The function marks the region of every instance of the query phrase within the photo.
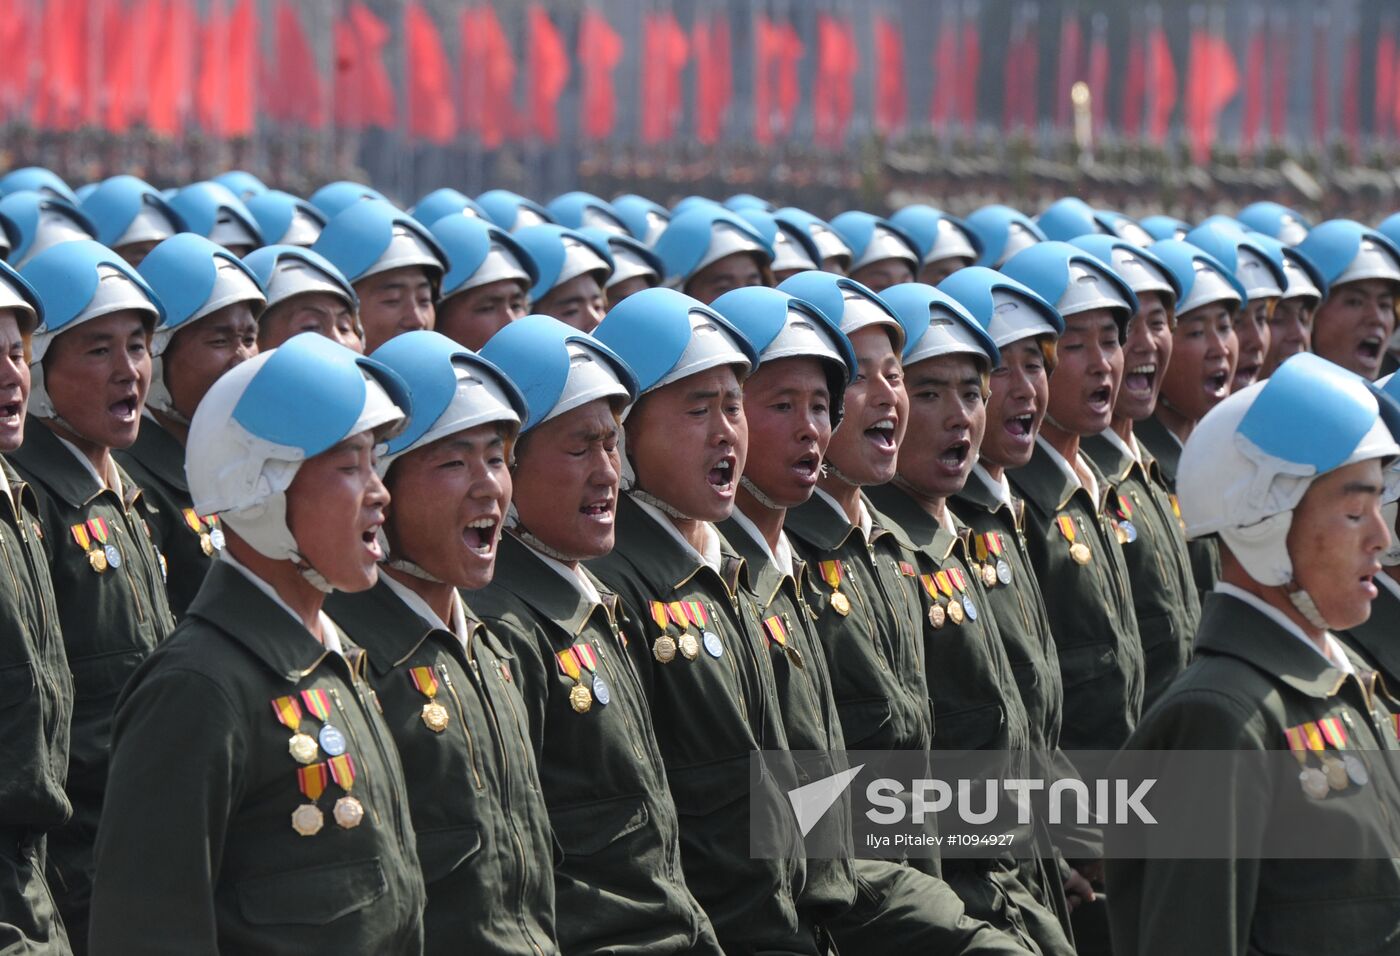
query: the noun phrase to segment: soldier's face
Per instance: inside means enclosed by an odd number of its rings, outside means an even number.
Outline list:
[[[1378,557],[1389,544],[1389,533],[1381,512],[1382,475],[1380,461],[1375,459],[1340,468],[1313,482],[1294,511],[1286,543],[1296,582],[1310,594],[1331,630],[1349,629],[1365,622],[1370,617],[1371,603],[1379,594],[1373,578],[1383,570]]]
[[[1172,356],[1173,336],[1168,302],[1160,292],[1144,292],[1139,295],[1139,310],[1130,322],[1124,349],[1124,372],[1115,405],[1115,416],[1137,421],[1150,417],[1155,409],[1162,381]]]
[[[1068,317],[1065,329],[1057,344],[1058,364],[1050,380],[1048,411],[1050,418],[1067,432],[1082,436],[1096,434],[1109,427],[1123,368],[1123,354],[1114,317],[1109,309],[1094,309]]]
[[[535,311],[540,314],[549,315],[570,326],[585,332],[592,332],[604,318],[606,301],[596,273],[585,273],[555,287],[535,305]]]
[[[987,420],[982,375],[972,355],[948,355],[925,360],[905,368],[905,385],[910,399],[909,425],[898,459],[898,474],[921,499],[941,499],[962,491],[983,439]]]
[[[363,352],[364,342],[356,331],[354,314],[344,300],[328,293],[312,292],[291,297],[268,310],[260,318],[258,324],[258,345],[260,351],[266,351],[277,347],[292,337],[303,332],[311,332],[322,335],[357,352]]]
[[[953,273],[972,264],[972,260],[968,258],[959,256],[950,256],[928,263],[921,268],[918,281],[931,285],[936,285]]]
[[[746,458],[747,434],[742,392],[733,367],[723,366],[692,375],[647,394],[633,410],[626,423],[626,442],[640,488],[663,500],[689,518],[707,521],[722,521],[730,515]]]
[[[394,461],[387,475],[387,485],[394,499],[386,527],[391,556],[403,557],[419,565],[435,577],[455,587],[473,590],[489,585],[493,575],[500,532],[510,500],[512,484],[508,466],[509,430],[500,423],[489,423],[443,437]]]
[[[1279,300],[1274,298],[1252,300],[1240,310],[1234,322],[1239,351],[1231,387],[1233,391],[1241,390],[1261,377],[1270,346],[1271,334],[1269,316]]]
[[[56,412],[78,445],[85,450],[129,447],[136,439],[151,373],[151,360],[144,314],[126,309],[88,321],[55,338],[44,357],[45,386]]]
[[[435,326],[436,330],[466,348],[478,350],[499,330],[527,313],[528,303],[525,290],[517,280],[507,279],[486,284],[439,302]]]
[[[727,292],[737,288],[765,285],[764,275],[754,254],[746,252],[739,252],[724,257],[700,270],[686,283],[684,291],[703,303],[708,304]]]
[[[865,285],[873,291],[878,292],[895,285],[914,281],[914,270],[907,260],[896,258],[887,258],[870,263],[851,272],[851,278]]]
[[[523,528],[553,550],[578,561],[610,554],[614,544],[614,528],[620,471],[618,444],[620,429],[608,399],[597,399],[535,427],[518,446],[513,499]]]
[[[607,304],[609,310],[628,297],[655,285],[654,281],[646,276],[636,276],[615,283],[606,290]]]
[[[222,374],[257,354],[257,323],[248,303],[236,303],[218,310],[182,328],[173,335],[162,356],[163,377],[177,411],[187,419],[192,418],[195,410],[207,391]]]
[[[15,451],[22,442],[24,424],[31,381],[30,371],[26,354],[26,346],[14,309],[0,310],[0,453]]]
[[[302,463],[286,493],[288,526],[302,555],[335,589],[353,593],[371,588],[378,581],[377,562],[384,557],[375,537],[383,522],[390,495],[374,470],[374,438],[370,432],[363,432]]]
[[[1223,304],[1215,303],[1196,308],[1179,317],[1173,340],[1172,359],[1163,378],[1161,399],[1189,421],[1197,421],[1229,394],[1238,347],[1230,312]]]
[[[1373,279],[1345,283],[1332,289],[1326,300],[1316,312],[1312,338],[1313,352],[1370,380],[1374,380],[1379,374],[1384,348],[1396,326],[1394,284],[1383,280]]]
[[[1308,351],[1310,347],[1312,322],[1315,306],[1310,299],[1303,298],[1280,300],[1270,318],[1269,350],[1266,355],[1262,377],[1268,377],[1285,360],[1293,355]]]
[[[832,437],[827,457],[842,474],[861,485],[883,484],[894,476],[900,447],[908,422],[909,405],[899,355],[892,343],[888,329],[882,326],[869,326],[852,333],[850,339],[857,361],[857,378],[846,390],[844,398],[844,418]]]
[[[387,270],[355,284],[361,302],[360,315],[365,337],[364,352],[370,354],[391,337],[410,331],[433,328],[435,316],[432,285],[425,270],[417,265]]]
[[[784,508],[798,507],[809,499],[816,487],[822,461],[832,436],[828,377],[816,358],[794,357],[765,363],[745,381],[744,406],[751,445],[762,452],[749,457],[742,476],[754,484],[764,496]]]
[[[1010,343],[1000,350],[1003,364],[992,372],[986,412],[986,429],[981,447],[981,457],[987,464],[1002,468],[1018,468],[1028,463],[1034,452],[1035,440],[1047,409],[1049,373],[1038,338],[1029,337]]]
[[[145,241],[129,243],[115,248],[114,251],[134,268],[139,266],[144,259],[162,240],[157,239]]]

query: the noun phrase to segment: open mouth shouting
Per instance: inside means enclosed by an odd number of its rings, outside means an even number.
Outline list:
[[[118,421],[124,424],[134,423],[138,419],[139,397],[136,391],[132,390],[129,394],[111,403],[108,408],[109,414]]]
[[[1124,372],[1121,388],[1135,399],[1145,401],[1150,399],[1157,380],[1158,367],[1155,361],[1132,366]]]
[[[1355,350],[1359,364],[1364,368],[1372,370],[1379,369],[1384,343],[1384,338],[1379,330],[1362,339]]]
[[[807,487],[815,486],[818,480],[822,461],[820,453],[814,449],[791,462],[790,470],[794,478],[800,486]]]
[[[360,537],[371,561],[378,562],[384,560],[384,553],[379,542],[379,533],[385,522],[384,516],[382,512],[362,529]]]
[[[1256,352],[1248,355],[1241,355],[1238,361],[1231,385],[1231,391],[1237,391],[1243,389],[1257,380],[1262,369],[1262,354]]]
[[[492,516],[486,516],[469,521],[462,531],[462,538],[473,554],[483,558],[489,558],[494,554],[500,526],[499,518]]]
[[[22,423],[24,408],[24,402],[17,398],[11,401],[0,402],[0,428],[11,429],[18,429]]]
[[[896,432],[897,420],[893,415],[878,421],[864,431],[865,438],[883,454],[892,455],[897,452]]]
[[[1209,399],[1215,402],[1222,400],[1228,396],[1230,390],[1231,374],[1228,366],[1222,366],[1206,373],[1203,379],[1203,389]]]
[[[721,497],[728,498],[733,496],[737,482],[737,457],[731,453],[726,453],[707,473],[706,478],[712,489]]]
[[[1086,397],[1086,408],[1095,416],[1111,416],[1113,391],[1110,384],[1106,383],[1089,391]]]
[[[605,525],[611,525],[614,520],[615,503],[611,495],[584,504],[579,509],[580,514],[590,521]]]
[[[959,438],[946,447],[936,459],[938,466],[948,477],[955,478],[962,477],[970,466],[972,445],[968,438]]]

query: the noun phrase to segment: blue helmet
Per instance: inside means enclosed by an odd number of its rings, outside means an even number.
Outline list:
[[[1186,236],[1186,241],[1208,253],[1222,265],[1231,270],[1246,293],[1246,302],[1281,297],[1288,283],[1282,268],[1267,251],[1240,228],[1233,227],[1228,223],[1199,225]]]
[[[1307,220],[1294,210],[1275,202],[1256,202],[1240,210],[1236,217],[1238,221],[1251,229],[1276,239],[1288,245],[1296,245],[1306,238],[1311,226]]]
[[[779,290],[812,304],[849,339],[862,329],[872,326],[882,327],[890,336],[896,351],[902,351],[905,345],[904,328],[891,308],[874,292],[856,280],[826,272],[808,271],[791,276],[778,286]]]
[[[330,294],[343,300],[352,313],[358,310],[359,300],[352,286],[338,268],[319,254],[305,247],[288,245],[263,246],[242,259],[244,264],[256,278],[264,294],[267,310],[297,295],[316,292]]]
[[[310,203],[321,211],[328,221],[349,206],[362,200],[390,201],[383,194],[369,186],[362,184],[343,180],[326,184],[315,191],[309,198]]]
[[[334,264],[352,284],[388,270],[415,266],[424,269],[432,283],[437,283],[444,271],[444,252],[426,226],[386,201],[367,200],[353,203],[330,219],[312,249]]]
[[[1174,316],[1175,307],[1181,292],[1179,283],[1174,273],[1159,259],[1145,248],[1114,236],[1094,234],[1075,238],[1070,244],[1084,250],[1109,265],[1139,297],[1148,292],[1159,293],[1167,297],[1168,311]]]
[[[713,209],[717,208],[724,209],[723,204],[709,197],[691,194],[681,198],[671,207],[671,213],[673,217],[696,207],[701,207]]]
[[[1208,216],[1197,223],[1194,228],[1211,227],[1223,230],[1230,233],[1239,233],[1248,234],[1255,232],[1239,220],[1233,217],[1223,214],[1218,213]],[[1190,241],[1188,232],[1188,236],[1183,237]]]
[[[522,434],[549,420],[595,400],[610,399],[619,414],[638,397],[638,386],[633,372],[614,351],[597,338],[545,315],[529,315],[513,322],[498,331],[481,350],[481,356],[492,362],[520,389],[528,411],[523,417]]]
[[[653,246],[671,219],[671,212],[659,204],[636,194],[625,194],[615,198],[611,204],[614,211],[627,227],[632,236],[650,247]]]
[[[16,314],[17,324],[22,335],[29,335],[44,324],[44,311],[42,302],[37,293],[13,266],[0,260],[0,311],[11,310]]]
[[[82,199],[82,209],[95,229],[95,238],[113,249],[129,244],[162,240],[184,230],[184,223],[158,190],[141,179],[128,175],[112,176],[97,185]]]
[[[1375,229],[1400,247],[1400,212],[1387,216]]]
[[[1053,305],[1062,318],[1097,309],[1110,309],[1114,314],[1121,342],[1125,336],[1128,323],[1139,307],[1136,296],[1124,280],[1105,262],[1068,242],[1051,241],[1037,244],[1015,255],[1000,269],[1003,273],[1030,288]]]
[[[31,166],[10,171],[0,178],[0,196],[22,191],[34,191],[64,200],[75,207],[79,204],[79,199],[68,184],[50,170],[43,167]]]
[[[795,357],[816,358],[827,373],[831,427],[835,430],[843,416],[845,390],[854,379],[857,364],[850,342],[837,325],[815,306],[780,290],[764,287],[747,287],[732,290],[717,298],[711,306],[731,322],[750,342],[757,354],[757,368],[766,362]]]
[[[265,244],[258,224],[243,202],[226,187],[212,182],[199,182],[181,188],[169,200],[170,205],[180,217],[188,230],[226,247],[248,246],[252,248]]]
[[[594,228],[586,227],[577,231],[581,234],[607,246],[614,268],[606,283],[609,289],[621,282],[638,277],[646,277],[652,287],[662,283],[665,272],[664,264],[656,254],[641,241],[630,236]]]
[[[61,243],[94,238],[96,229],[85,214],[65,200],[48,194],[34,191],[20,191],[6,194],[0,201],[0,216],[4,221],[12,246],[7,258],[12,265],[20,269],[36,255],[45,250]]]
[[[1139,245],[1150,240],[1150,235],[1135,221],[1121,213],[1097,210],[1075,197],[1064,197],[1054,202],[1039,215],[1036,221],[1047,238],[1051,240],[1068,241],[1082,235],[1101,233],[1118,236]]]
[[[781,224],[803,231],[812,239],[816,246],[820,257],[817,261],[820,267],[827,259],[836,259],[842,271],[849,271],[853,256],[851,249],[830,224],[809,212],[795,207],[784,207],[773,213],[773,217]]]
[[[779,221],[770,213],[752,206],[738,211],[738,215],[753,226],[774,251],[772,268],[775,273],[788,273],[812,269],[820,269],[823,257],[816,243],[805,230]]]
[[[1139,220],[1139,224],[1153,240],[1172,239],[1183,239],[1187,232],[1192,228],[1190,224],[1173,216],[1159,214],[1145,217]]]
[[[1146,247],[1154,238],[1138,221],[1120,212],[1103,209],[1095,209],[1096,220],[1111,234],[1139,246]]]
[[[1026,337],[1053,341],[1064,331],[1063,318],[1053,306],[1032,289],[1000,272],[985,267],[973,266],[955,272],[938,285],[939,290],[962,305],[970,316],[978,322],[999,350]]]
[[[594,332],[594,337],[614,350],[636,375],[640,395],[718,366],[736,365],[741,367],[740,379],[757,364],[758,357],[752,344],[731,322],[709,306],[672,289],[654,288],[634,294],[613,308]]]
[[[496,281],[516,280],[528,291],[539,280],[538,268],[530,254],[510,234],[486,220],[463,215],[459,212],[445,215],[430,226],[430,231],[442,248],[449,267],[443,278],[439,301]]]
[[[294,245],[308,247],[315,243],[327,221],[326,215],[310,202],[292,194],[278,190],[267,190],[250,197],[245,204],[258,225],[260,234],[269,245]]]
[[[618,232],[628,233],[629,229],[617,211],[606,201],[595,195],[582,191],[572,191],[557,196],[545,207],[553,221],[567,228],[578,229],[589,227]]]
[[[1196,309],[1215,302],[1224,302],[1232,316],[1247,300],[1247,295],[1232,271],[1202,249],[1183,240],[1168,239],[1155,242],[1149,249],[1173,274],[1181,290],[1177,305],[1177,314],[1179,318]]]
[[[1282,296],[1283,300],[1303,298],[1312,300],[1313,305],[1319,304],[1326,297],[1328,285],[1314,263],[1302,252],[1295,247],[1286,245],[1278,240],[1258,232],[1249,233],[1254,244],[1262,248],[1282,271],[1287,281]]]
[[[534,262],[538,271],[533,285],[529,291],[531,302],[536,304],[561,284],[585,274],[592,273],[596,275],[601,290],[614,269],[608,246],[579,231],[552,224],[543,224],[525,227],[513,233],[515,240]]]
[[[983,372],[987,373],[1001,364],[999,349],[979,321],[959,302],[939,289],[929,285],[915,282],[898,284],[885,290],[882,297],[895,313],[905,330],[906,343],[902,355],[902,362],[906,368],[927,360],[947,355],[966,354],[974,357]]]
[[[1019,210],[1000,204],[991,204],[979,208],[966,217],[965,224],[971,233],[980,240],[982,252],[975,265],[996,268],[1003,264],[1012,256],[1035,243],[1046,241],[1047,236],[1035,222]]]
[[[724,200],[723,205],[730,210],[736,212],[742,212],[748,210],[756,210],[771,213],[776,209],[775,205],[769,201],[750,193],[737,193]]]
[[[416,330],[391,338],[370,356],[399,375],[407,387],[412,411],[404,428],[388,442],[386,453],[379,459],[380,474],[385,474],[395,458],[452,434],[494,422],[505,423],[513,434],[527,415],[525,400],[519,390],[492,362],[432,330]]]
[[[745,220],[715,203],[707,201],[691,203],[689,208],[677,210],[653,248],[665,265],[667,282],[677,288],[683,288],[686,282],[702,269],[730,255],[745,253],[755,256],[764,267],[769,267],[773,258],[773,251],[756,229]]]
[[[474,200],[457,190],[450,188],[439,188],[425,195],[410,209],[410,214],[428,227],[448,215],[459,215],[471,218],[489,219],[485,212]]]
[[[1369,279],[1379,279],[1400,282],[1400,248],[1381,233],[1352,220],[1334,219],[1315,226],[1297,247],[1319,270],[1331,290],[1344,283]]]
[[[517,193],[502,189],[492,189],[477,197],[477,204],[497,226],[510,232],[532,225],[545,224],[554,222],[545,208],[538,203]]]
[[[951,258],[966,258],[971,264],[980,258],[982,251],[981,241],[962,221],[926,204],[911,204],[901,208],[890,217],[890,222],[902,229],[915,243],[924,265]]]
[[[920,270],[921,258],[916,243],[904,230],[884,218],[863,211],[847,211],[832,219],[830,225],[852,251],[851,273],[875,262],[893,258],[907,261],[915,274]]]
[[[213,177],[211,181],[221,184],[243,200],[268,192],[269,188],[260,178],[249,172],[241,170],[230,170]]]

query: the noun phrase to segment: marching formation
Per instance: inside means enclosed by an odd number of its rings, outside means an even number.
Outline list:
[[[129,175],[72,190],[47,169],[0,176],[0,468],[0,755],[0,953],[180,953],[959,954],[1393,952],[1400,935],[1400,860],[1283,861],[1250,854],[1271,811],[1303,800],[1338,826],[1384,844],[1393,825],[1358,811],[1360,794],[1399,815],[1400,685],[1400,388],[1396,304],[1400,289],[1400,214],[1374,227],[1260,204],[1194,225],[1157,216],[1138,222],[1067,197],[1034,215],[990,205],[961,221],[925,205],[824,219],[747,195],[675,203],[568,193],[545,205],[499,189],[474,198],[441,188],[404,211],[370,187],[338,181],[303,200],[238,171],[164,193]],[[776,779],[751,769],[755,752],[821,754],[805,782],[842,771],[845,751],[994,751],[1075,775],[1071,753],[1122,749],[1292,751],[1297,779],[1240,781],[1234,847],[1215,860],[1118,860],[1097,828],[1032,826],[1030,842],[986,860],[809,855]],[[851,843],[850,819],[834,813],[809,838]],[[791,834],[786,854],[753,855],[751,834]]]

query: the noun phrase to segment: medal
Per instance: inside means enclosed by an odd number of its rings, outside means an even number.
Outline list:
[[[321,728],[318,734],[318,740],[322,749],[331,757],[338,757],[344,754],[346,750],[346,742],[342,733],[333,725],[326,723]]]
[[[1299,778],[1304,793],[1309,797],[1315,800],[1323,800],[1330,791],[1327,776],[1319,769],[1312,767],[1307,767],[1300,773]]]
[[[98,573],[105,572],[108,568],[108,562],[104,552],[101,550],[92,550],[87,553],[88,561],[91,568]]]
[[[936,629],[940,629],[945,625],[946,619],[946,613],[941,605],[935,603],[930,608],[928,615],[929,623]]]
[[[1123,543],[1132,543],[1136,541],[1139,536],[1134,524],[1130,521],[1124,520],[1119,523],[1119,527],[1123,535]]]
[[[1091,560],[1091,552],[1086,545],[1076,540],[1077,532],[1075,522],[1072,516],[1063,514],[1056,517],[1056,524],[1062,535],[1069,544],[1069,555],[1076,564],[1085,565]]]
[[[592,693],[594,698],[600,706],[607,706],[610,702],[610,690],[607,684],[600,675],[595,673],[592,680]]]
[[[681,655],[687,660],[693,660],[700,654],[700,641],[693,634],[688,631],[681,635],[678,644]]]
[[[983,586],[989,589],[995,587],[998,581],[998,573],[997,568],[990,564],[985,564],[981,566],[981,577]]]
[[[333,817],[337,825],[345,829],[351,829],[359,826],[364,816],[364,808],[358,799],[353,796],[347,794],[336,801],[333,808]]]
[[[947,609],[948,617],[954,625],[960,625],[963,621],[965,617],[965,613],[961,603],[955,600],[950,600]]]
[[[718,659],[723,656],[724,650],[723,645],[719,636],[714,631],[706,631],[703,635],[702,641],[705,649],[713,658]]]
[[[1075,563],[1082,565],[1087,565],[1091,559],[1091,553],[1089,548],[1082,543],[1077,542],[1070,547],[1070,556]]]
[[[316,741],[309,735],[301,732],[302,708],[295,696],[283,696],[272,700],[271,705],[278,722],[293,732],[288,741],[288,752],[299,764],[310,764],[318,755]]]
[[[1325,775],[1329,786],[1333,790],[1345,790],[1349,784],[1349,776],[1343,762],[1335,757],[1328,755],[1321,758]]]
[[[421,713],[422,719],[426,727],[434,733],[442,733],[448,726],[450,722],[450,715],[446,707],[434,700],[423,705]]]
[[[831,604],[834,610],[842,616],[847,616],[851,608],[849,600],[842,592],[838,591],[832,593]]]
[[[556,658],[561,671],[573,682],[568,695],[570,705],[576,713],[585,713],[591,708],[593,700],[590,689],[582,683],[582,665],[578,647],[572,646],[556,652]]]
[[[309,764],[315,760],[318,755],[318,749],[316,741],[309,735],[298,732],[289,739],[288,749],[290,754],[298,763]]]
[[[91,549],[92,542],[86,525],[81,523],[70,526],[70,533],[75,543],[85,554],[90,567],[99,574],[107,570],[107,563],[105,555],[101,549]]]
[[[429,700],[422,707],[421,716],[426,728],[435,733],[442,733],[450,723],[450,714],[446,707],[436,700],[440,688],[437,676],[432,667],[419,665],[409,669],[409,676],[416,689]]]
[[[120,568],[122,560],[119,552],[115,545],[109,544],[104,547],[104,551],[107,562],[113,569]]]
[[[967,619],[973,621],[977,621],[977,609],[968,591],[968,583],[961,568],[954,567],[947,570],[952,582],[961,596],[961,605]]]
[[[996,567],[996,574],[999,581],[1004,585],[1010,585],[1012,578],[1012,573],[1010,565],[1004,560],[998,559]]]
[[[967,618],[972,621],[977,621],[977,610],[975,605],[970,596],[964,596],[962,602]]]
[[[214,549],[210,535],[207,533],[201,533],[199,537],[201,550],[206,557],[212,557],[214,553]]]
[[[676,657],[677,647],[675,640],[667,634],[664,634],[653,643],[653,656],[658,662],[668,663]]]
[[[298,788],[309,802],[296,807],[292,815],[292,827],[301,836],[313,836],[324,827],[324,815],[317,805],[317,801],[324,791],[329,774],[327,765],[323,763],[297,769]]]
[[[216,551],[220,551],[224,549],[226,545],[226,539],[224,534],[221,529],[215,524],[209,530],[209,538],[212,545]],[[207,519],[216,522],[217,518]]]
[[[1369,782],[1369,774],[1363,762],[1353,754],[1346,754],[1341,758],[1350,781],[1359,787],[1364,786]]]
[[[569,691],[569,701],[572,708],[578,713],[585,713],[591,709],[593,697],[588,687],[581,683],[575,683]]]
[[[785,650],[788,658],[792,665],[799,669],[805,669],[805,664],[804,659],[795,645],[789,643]]]
[[[844,617],[850,613],[851,607],[849,599],[839,589],[844,579],[844,566],[841,560],[825,560],[818,563],[819,568],[822,578],[832,590],[830,601],[832,608],[840,615]]]
[[[314,836],[324,827],[324,815],[320,808],[313,803],[299,805],[290,816],[293,829],[302,836]]]
[[[346,743],[344,735],[329,722],[330,704],[326,689],[312,688],[300,692],[302,703],[322,724],[317,736],[320,747],[328,756],[339,757],[346,752]]]

